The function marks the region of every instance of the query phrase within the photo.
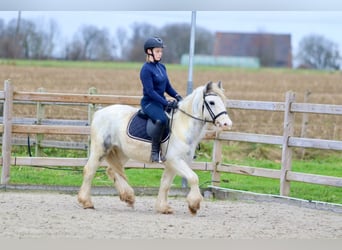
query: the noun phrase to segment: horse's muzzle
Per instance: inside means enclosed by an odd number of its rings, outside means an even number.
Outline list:
[[[228,115],[223,115],[225,116],[221,116],[220,118],[215,121],[215,126],[220,129],[223,130],[231,130],[232,128],[232,122]]]

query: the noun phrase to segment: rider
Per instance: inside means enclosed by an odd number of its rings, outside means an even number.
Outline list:
[[[147,39],[144,45],[144,51],[146,55],[146,61],[143,65],[140,72],[140,77],[143,88],[143,96],[141,102],[142,111],[155,123],[154,130],[151,134],[152,140],[151,157],[151,161],[160,163],[164,160],[160,156],[160,145],[163,134],[168,122],[168,119],[164,111],[167,108],[177,108],[177,102],[183,99],[182,98],[171,85],[164,64],[160,63],[162,56],[164,44],[161,38],[157,37],[152,37]],[[178,101],[168,101],[163,94],[166,93]]]

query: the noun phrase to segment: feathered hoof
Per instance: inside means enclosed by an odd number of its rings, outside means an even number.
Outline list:
[[[158,213],[165,214],[172,214],[174,213],[173,209],[169,206],[167,206],[163,208],[158,208],[156,209]]]
[[[198,210],[199,210],[199,206],[198,208],[194,208],[189,206],[189,210],[192,215],[196,215]]]
[[[92,205],[93,206],[83,206],[84,209],[94,209],[96,208]]]
[[[78,197],[78,202],[81,204],[84,209],[95,209],[95,208],[92,202],[90,201],[85,201],[79,198]]]
[[[135,198],[135,196],[125,195],[120,195],[120,200],[126,203],[127,205],[128,206],[134,208]]]
[[[198,210],[200,209],[200,205],[198,202],[198,205],[194,206],[190,206],[188,207],[190,212],[192,215],[196,215]]]
[[[173,214],[174,213],[172,209],[170,208],[167,209],[161,212],[163,214]]]
[[[196,215],[198,210],[200,209],[200,203],[201,203],[203,199],[202,195],[199,194],[198,196],[192,196],[188,195],[187,199],[188,205],[189,210],[192,215]]]

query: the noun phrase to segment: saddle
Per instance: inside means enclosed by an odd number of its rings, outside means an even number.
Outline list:
[[[127,129],[127,135],[131,138],[142,141],[151,143],[152,139],[150,135],[153,130],[154,124],[152,120],[140,109],[133,115],[128,124]],[[170,135],[170,131],[168,127],[169,126],[167,126],[162,137],[161,143],[162,143],[168,140]]]

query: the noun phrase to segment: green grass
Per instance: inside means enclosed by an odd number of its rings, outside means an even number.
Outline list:
[[[82,168],[59,168],[51,169],[28,167],[20,167],[16,166],[11,168],[11,175],[10,184],[52,185],[73,186],[80,186],[82,181]],[[228,173],[222,173],[220,187],[254,192],[266,194],[270,194],[279,195],[279,180],[265,178],[240,175]],[[309,200],[316,200],[342,204],[342,193],[341,188],[310,184],[291,182],[291,194],[289,196]],[[128,169],[126,172],[130,185],[134,187],[159,187],[160,178],[163,170],[155,169]],[[108,179],[104,168],[100,168],[97,173],[93,181],[93,186],[113,186],[112,181]],[[204,188],[210,185],[211,175],[209,171],[196,171],[200,180],[200,186]],[[181,178],[177,176],[173,183],[173,187],[181,187]]]
[[[81,68],[104,69],[140,69],[143,64],[140,62],[127,62],[105,61],[75,61],[53,60],[28,60],[16,59],[18,60],[10,59],[0,59],[0,65],[9,65],[21,67],[41,67],[74,68]],[[168,68],[176,70],[186,70],[188,66],[177,64],[168,64]],[[203,67],[211,70],[212,70],[212,67]]]
[[[6,59],[0,58],[0,65],[11,65],[27,67],[27,66],[42,67],[55,67],[78,68],[119,69],[140,69],[141,65],[141,62],[128,62],[106,61],[76,61],[54,60],[40,60],[10,59]],[[332,71],[322,70],[294,69],[286,68],[249,68],[233,67],[221,66],[199,65],[195,65],[194,70],[203,71],[211,71],[215,68],[215,71],[250,72],[261,72],[259,71],[268,72],[274,72],[274,71],[287,73],[296,71],[294,72],[301,74],[330,74]],[[189,65],[174,64],[168,64],[168,69],[177,70],[187,70]]]
[[[80,186],[82,181],[82,168],[78,167],[61,167],[45,168],[21,166],[11,166],[10,184],[16,184]],[[262,154],[262,157],[252,152],[271,152],[272,147],[275,151],[280,149],[273,146],[249,144],[248,148],[245,144],[225,145],[223,149],[224,163],[227,163],[273,169],[280,169],[280,164],[278,160],[271,159],[267,159],[267,155]],[[292,171],[332,176],[342,177],[342,156],[337,152],[331,152],[323,155],[309,152],[309,157],[303,160],[294,158],[292,165]],[[241,175],[229,173],[221,173],[221,180],[220,187],[261,193],[279,195],[279,180],[266,178]],[[321,185],[291,182],[291,197],[299,198],[309,200],[316,200],[342,204],[342,192],[341,188]],[[159,187],[162,170],[156,169],[125,169],[130,185],[134,187]],[[42,154],[46,156],[73,157],[86,157],[84,151],[78,150],[66,150],[46,148]],[[113,186],[113,181],[108,179],[104,167],[99,169],[93,181],[93,186]],[[212,142],[201,143],[201,148],[197,153],[197,161],[210,161],[209,157],[212,147]],[[208,171],[196,171],[199,177],[200,182],[200,186],[204,188],[211,184],[211,173]],[[27,156],[26,147],[15,146],[13,151],[16,156]],[[173,183],[173,187],[181,187],[182,178],[177,176]],[[235,160],[229,160],[230,155],[234,155],[236,150],[240,150],[241,158],[232,158]],[[243,155],[242,150],[246,156]]]
[[[78,68],[85,68],[116,69],[132,69],[141,67],[141,63],[136,63],[114,62],[91,61],[74,61],[52,60],[25,60],[17,59],[19,60],[7,59],[0,59],[0,65],[10,65],[28,67],[26,66],[41,67],[55,67]]]

